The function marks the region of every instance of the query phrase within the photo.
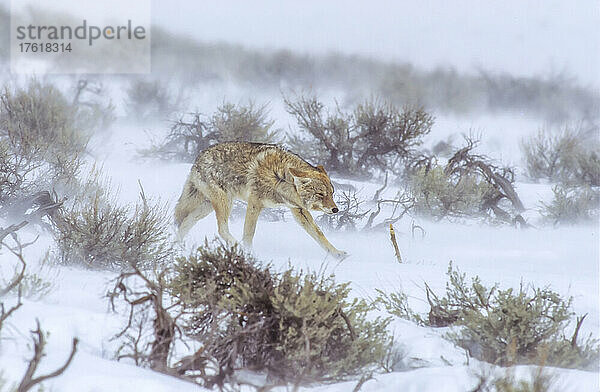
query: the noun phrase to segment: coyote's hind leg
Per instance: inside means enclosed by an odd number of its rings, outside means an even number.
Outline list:
[[[215,211],[219,235],[226,241],[231,244],[236,242],[235,238],[230,233],[228,225],[228,220],[232,209],[233,199],[225,192],[221,190],[212,190],[210,196],[210,200]]]

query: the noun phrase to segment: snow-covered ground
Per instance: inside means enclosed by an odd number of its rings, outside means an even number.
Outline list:
[[[285,222],[259,221],[253,253],[261,260],[273,263],[274,268],[281,269],[290,264],[300,269],[333,271],[338,282],[351,282],[352,296],[372,298],[377,288],[386,291],[401,289],[409,295],[410,305],[418,312],[428,312],[423,288],[426,281],[435,292],[443,292],[449,262],[470,276],[479,275],[484,283],[498,282],[504,287],[517,287],[522,281],[539,287],[550,287],[565,296],[574,296],[573,309],[578,314],[589,313],[582,332],[598,335],[599,321],[598,226],[522,229],[475,224],[438,223],[416,220],[426,231],[426,237],[413,238],[410,231],[411,218],[405,218],[396,225],[403,264],[396,261],[387,233],[326,233],[334,245],[350,253],[350,257],[341,262],[328,258],[306,233],[287,214]],[[29,333],[38,318],[43,328],[49,332],[47,355],[39,372],[55,369],[67,357],[72,337],[79,337],[80,345],[76,357],[64,375],[44,383],[52,391],[126,391],[134,387],[149,391],[198,391],[196,386],[113,359],[118,343],[110,340],[125,323],[126,315],[110,313],[105,295],[116,273],[52,266],[35,267],[52,243],[47,233],[29,229],[23,231],[23,241],[41,235],[37,243],[25,250],[29,268],[52,283],[51,293],[39,300],[26,299],[23,306],[9,319],[3,331],[0,364],[5,380],[18,380],[23,373],[31,352]],[[488,366],[470,358],[468,363],[464,352],[442,337],[448,330],[421,327],[405,320],[397,320],[389,326],[405,355],[403,371],[375,376],[362,387],[363,391],[464,391],[476,384],[475,374]],[[117,122],[110,134],[94,139],[90,161],[96,161],[117,190],[122,203],[134,202],[137,197],[139,179],[150,197],[167,202],[171,208],[179,194],[191,165],[167,163],[139,158],[136,151],[147,144],[147,126],[132,126]],[[432,133],[439,139],[468,128],[511,129],[509,137],[484,132],[482,147],[485,152],[509,162],[519,163],[518,138],[536,131],[535,122],[516,118],[484,116],[475,119],[439,118]],[[547,369],[557,376],[559,391],[593,391],[599,388],[598,373],[575,370]],[[529,219],[535,221],[540,201],[549,199],[551,185],[526,183],[521,177],[517,187],[524,201]],[[212,214],[195,226],[187,238],[187,248],[216,236],[216,223]],[[356,382],[348,382],[305,389],[328,392],[352,390]],[[364,197],[370,197],[381,184],[352,182]],[[232,235],[240,238],[243,224],[240,219],[231,222]],[[531,368],[518,367],[517,375],[529,376]],[[3,269],[8,277],[9,263],[3,262]],[[284,123],[290,120],[279,115],[278,122]],[[2,250],[2,260],[8,260],[6,252]],[[156,130],[165,126],[156,122]],[[393,185],[387,191],[393,196]]]

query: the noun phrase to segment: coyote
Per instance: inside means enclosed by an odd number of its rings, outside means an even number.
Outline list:
[[[277,145],[245,142],[225,142],[208,148],[199,154],[191,170],[175,209],[175,221],[178,231],[178,236],[181,240],[197,221],[205,217],[214,210],[216,215],[219,235],[228,242],[235,242],[228,229],[228,221],[234,199],[247,201],[247,208],[243,233],[243,243],[251,248],[259,214],[264,207],[288,206],[296,220],[312,238],[316,240],[326,251],[339,258],[347,257],[347,253],[336,249],[326,238],[314,221],[308,210],[320,211],[330,214],[338,213],[338,209],[333,199],[334,188],[323,166],[313,166],[295,154],[285,150]]]

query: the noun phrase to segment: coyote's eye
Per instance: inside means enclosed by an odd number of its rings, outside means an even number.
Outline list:
[[[325,196],[325,194],[321,193],[316,193],[316,196],[319,198],[324,198]]]

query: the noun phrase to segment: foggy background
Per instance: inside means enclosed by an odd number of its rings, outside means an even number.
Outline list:
[[[357,54],[382,60],[408,62],[422,68],[453,67],[462,72],[473,72],[480,68],[511,73],[516,76],[530,76],[564,72],[584,85],[600,86],[600,32],[597,26],[600,22],[600,7],[597,1],[584,0],[573,3],[556,0],[544,1],[528,1],[512,0],[500,2],[459,1],[385,1],[379,0],[366,2],[351,0],[284,2],[271,0],[214,2],[210,1],[194,2],[175,0],[167,2],[153,1],[152,12],[154,22],[165,29],[184,34],[202,41],[221,41],[241,44],[258,49],[289,49],[303,53],[322,54],[333,51],[348,54]]]

